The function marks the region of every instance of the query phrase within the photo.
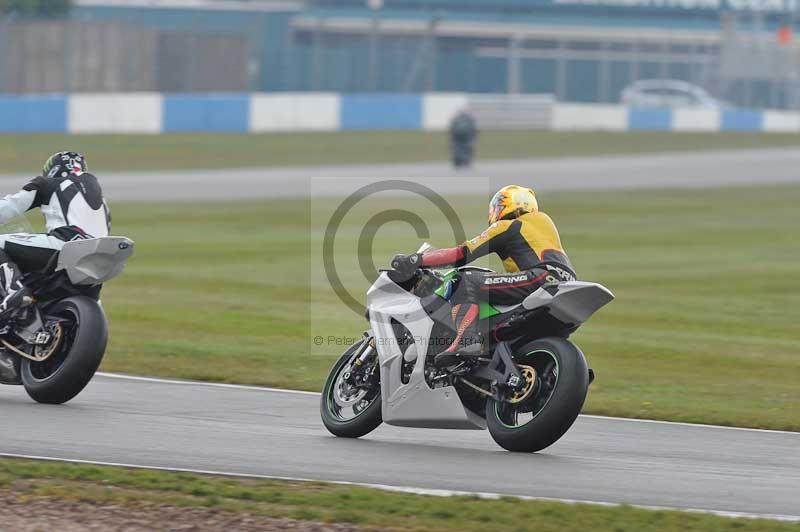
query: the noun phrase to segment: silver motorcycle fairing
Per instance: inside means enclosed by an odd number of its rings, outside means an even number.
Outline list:
[[[375,337],[380,365],[383,421],[392,425],[437,428],[481,429],[486,427],[485,420],[464,407],[454,387],[448,386],[431,389],[424,376],[425,356],[434,322],[423,309],[420,299],[394,283],[384,271],[366,294],[371,326]],[[614,299],[614,295],[600,284],[580,281],[570,281],[541,287],[517,305],[505,307],[501,311],[506,312],[520,306],[528,310],[547,308],[549,314],[566,324],[577,326],[583,323],[600,308]],[[408,349],[415,349],[406,359],[416,359],[408,384],[403,384],[401,378],[404,354],[401,350],[391,323],[392,319],[404,325],[415,340]]]
[[[125,237],[110,236],[104,237],[70,241],[65,243],[59,254],[56,271],[65,270],[71,283],[78,285],[95,285],[103,283],[120,274],[123,270],[128,258],[132,255],[134,246],[133,241]]]
[[[564,323],[576,326],[585,322],[598,310],[614,299],[613,293],[598,283],[579,281],[567,281],[556,284],[542,286],[523,300],[522,306],[529,311],[538,308],[547,307],[549,314]]]
[[[525,298],[522,302],[511,305],[493,305],[494,309],[503,314],[515,309],[521,306],[527,310],[545,307],[549,308],[549,313],[566,324],[579,325],[585,322],[598,310],[614,299],[613,293],[601,284],[581,281],[566,281],[541,287]]]
[[[383,421],[391,425],[428,428],[479,429],[486,428],[485,420],[464,407],[454,387],[448,386],[431,389],[424,376],[425,356],[434,323],[424,310],[419,297],[405,291],[391,280],[385,271],[378,278],[366,294],[371,326],[375,337],[380,367]],[[404,354],[399,347],[391,322],[392,318],[404,325],[412,335],[414,341],[408,349],[416,349],[417,355],[415,364],[407,384],[403,384],[401,378]]]

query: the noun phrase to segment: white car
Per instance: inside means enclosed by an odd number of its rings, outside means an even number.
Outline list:
[[[722,101],[716,99],[700,87],[684,81],[665,79],[638,80],[625,88],[621,94],[621,102],[626,105],[636,107],[721,107],[725,105]]]

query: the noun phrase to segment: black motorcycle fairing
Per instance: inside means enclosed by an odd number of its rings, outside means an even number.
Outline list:
[[[491,342],[523,340],[528,341],[546,337],[556,337],[567,338],[578,328],[573,324],[565,323],[552,316],[547,308],[529,310],[519,307],[507,313],[497,315],[481,321],[481,328],[488,336]]]
[[[436,294],[432,294],[421,298],[421,305],[430,318],[435,322],[450,330],[448,331],[455,333],[455,325],[451,316],[452,305],[448,300],[444,299]]]
[[[34,297],[40,301],[49,302],[62,299],[73,296],[83,295],[98,301],[102,285],[93,285],[79,286],[71,283],[65,271],[60,271],[47,273],[47,269],[43,272],[30,272],[23,275],[22,283],[30,288],[33,292]]]

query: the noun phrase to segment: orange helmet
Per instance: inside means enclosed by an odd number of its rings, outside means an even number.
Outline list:
[[[508,185],[500,189],[493,197],[489,205],[489,213],[488,220],[489,224],[493,224],[499,220],[509,218],[515,218],[523,213],[538,212],[538,203],[533,189],[523,187],[516,185]]]

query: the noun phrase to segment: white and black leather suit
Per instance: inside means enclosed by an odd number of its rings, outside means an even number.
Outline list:
[[[32,209],[39,208],[44,216],[48,233],[38,234],[24,233],[0,234],[0,291],[5,295],[19,288],[20,268],[27,270],[41,267],[70,240],[108,236],[110,227],[110,213],[97,179],[93,174],[82,172],[65,173],[56,177],[36,177],[15,194],[7,195],[0,200],[0,224],[4,224]]]

